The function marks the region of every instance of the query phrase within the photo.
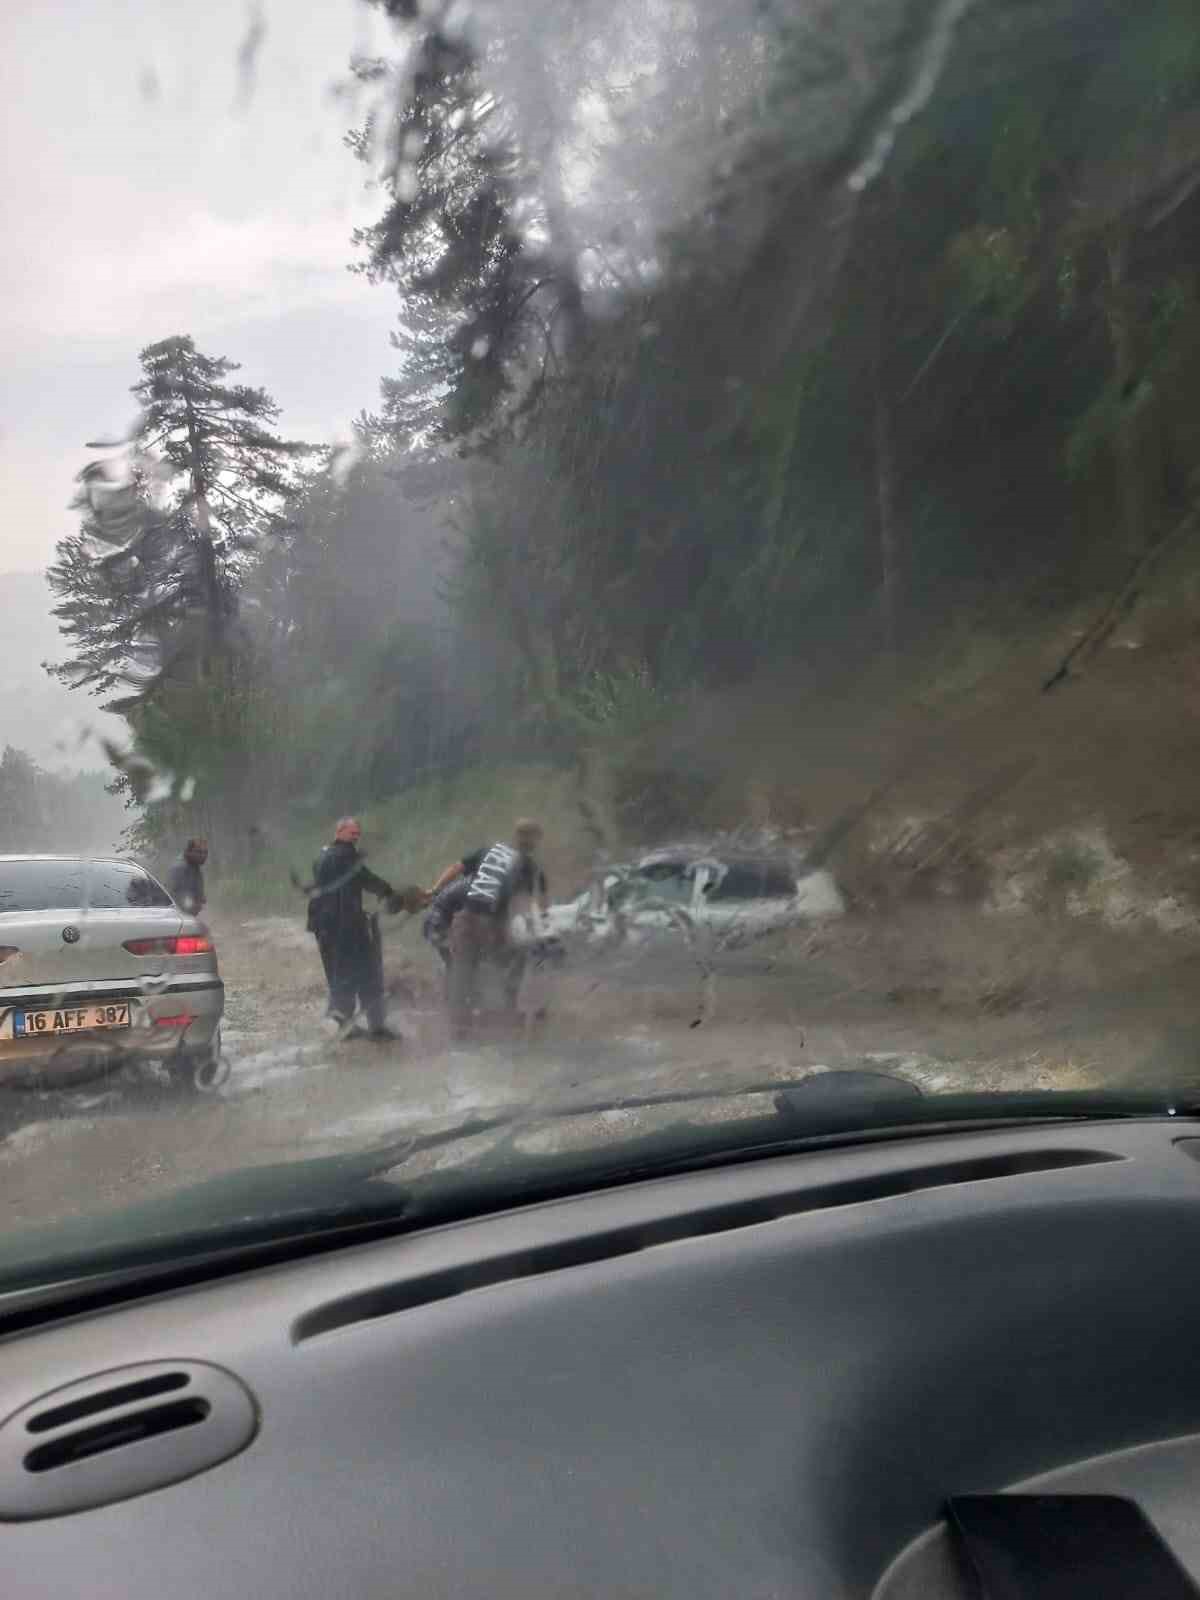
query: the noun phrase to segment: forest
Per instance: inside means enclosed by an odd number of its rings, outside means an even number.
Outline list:
[[[269,389],[243,383],[234,352],[202,352],[184,330],[146,330],[132,431],[94,446],[78,480],[78,521],[49,570],[64,644],[54,671],[127,719],[129,747],[110,751],[124,793],[142,803],[142,843],[204,830],[234,858],[252,826],[291,827],[516,764],[568,776],[629,834],[741,819],[737,800],[712,801],[715,746],[739,763],[742,803],[753,778],[744,708],[771,708],[757,736],[767,774],[782,742],[814,748],[832,707],[859,706],[864,730],[913,697],[927,670],[992,639],[1028,653],[1028,699],[1064,694],[1119,623],[1154,605],[1192,637],[1200,598],[1200,9],[1190,0],[1075,0],[733,7],[584,3],[556,22],[540,3],[464,22],[460,6],[376,0],[394,21],[395,56],[351,62],[360,113],[345,154],[377,183],[378,219],[346,244],[365,291],[396,296],[397,331],[365,385],[353,449],[326,450],[288,437]]]
[[[6,851],[21,852],[56,851],[71,847],[105,853],[117,849],[128,818],[119,800],[109,792],[111,774],[102,771],[49,772],[39,766],[26,752],[7,744],[0,755],[0,835]]]

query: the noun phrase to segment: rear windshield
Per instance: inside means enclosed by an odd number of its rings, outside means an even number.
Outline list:
[[[141,868],[132,863],[31,860],[0,863],[0,913],[49,910],[116,909],[171,906],[172,902],[163,888]]]

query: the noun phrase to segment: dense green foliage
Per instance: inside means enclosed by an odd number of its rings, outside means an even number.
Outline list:
[[[506,685],[526,724],[560,747],[593,735],[598,685],[650,686],[658,693],[733,683],[793,660],[834,672],[926,637],[945,617],[1005,595],[1043,609],[1111,591],[1192,514],[1200,345],[1196,244],[1200,223],[1200,13],[1184,0],[1154,0],[1144,8],[1085,0],[1036,8],[980,5],[962,21],[933,96],[912,118],[899,114],[930,53],[931,10],[911,7],[912,37],[881,57],[876,82],[894,84],[835,140],[816,138],[781,161],[779,141],[806,103],[830,104],[822,72],[837,71],[838,24],[757,19],[763,49],[704,63],[714,105],[741,107],[737,140],[711,133],[709,193],[659,242],[654,273],[639,275],[631,247],[616,289],[581,249],[573,278],[601,309],[564,341],[530,336],[530,316],[551,328],[566,273],[561,261],[548,289],[536,278],[547,230],[528,230],[520,259],[511,250],[517,208],[546,212],[545,170],[508,123],[492,169],[460,163],[449,209],[444,140],[413,133],[446,126],[469,98],[498,118],[487,66],[454,37],[454,72],[413,77],[396,121],[409,156],[391,168],[391,204],[370,239],[374,274],[434,286],[443,314],[440,432],[476,458],[465,489],[456,605],[475,633],[503,630],[511,669]],[[489,239],[508,239],[502,262],[466,259],[459,241],[472,198],[487,210]],[[382,422],[402,450],[415,444],[411,416],[386,385]],[[531,288],[478,316],[480,286],[501,271],[505,282]],[[438,21],[422,23],[422,60],[438,52]],[[652,120],[625,135],[652,142]],[[670,117],[695,115],[668,96]]]
[[[404,35],[406,65],[359,63],[376,109],[347,142],[364,162],[386,153],[380,221],[358,236],[360,270],[400,293],[399,370],[384,377],[381,410],[363,419],[357,463],[330,462],[306,480],[283,537],[246,555],[243,537],[287,488],[267,433],[213,437],[250,491],[201,585],[204,615],[219,620],[236,591],[247,636],[236,674],[202,676],[186,691],[221,703],[226,750],[253,745],[263,760],[197,768],[184,744],[202,713],[162,699],[134,723],[149,753],[207,793],[235,791],[241,823],[255,806],[341,807],[395,793],[422,776],[499,758],[584,762],[614,736],[634,738],[669,721],[691,695],[797,669],[829,677],[905,651],[997,603],[1042,614],[1122,593],[1156,550],[1193,526],[1200,439],[1200,10],[1189,0],[808,7],[784,18],[767,7],[721,32],[698,4],[645,46],[632,8],[581,8],[571,26],[477,37],[456,26],[457,8],[387,2]],[[83,665],[105,688],[164,612],[138,610],[116,560],[94,561],[88,522],[54,569]],[[194,512],[221,474],[159,444],[180,545],[198,538]],[[539,113],[587,103],[601,157],[589,189],[578,125],[545,136]],[[213,403],[255,430],[273,414],[258,390]]]
[[[1046,601],[1101,591],[1192,511],[1200,348],[1195,245],[1200,227],[1200,12],[1175,0],[1134,8],[1096,3],[1045,10],[1036,33],[1015,26],[1012,8],[976,8],[930,105],[901,134],[886,166],[842,223],[833,249],[827,191],[794,175],[767,218],[752,258],[719,249],[699,225],[677,243],[652,290],[623,295],[575,360],[549,380],[535,415],[482,480],[466,542],[465,586],[483,612],[497,595],[524,657],[527,692],[553,707],[564,693],[578,705],[595,673],[648,674],[656,684],[725,683],[796,657],[838,663],[909,642],[950,610],[1005,588],[1033,589]],[[748,216],[757,168],[747,165],[737,206]]]

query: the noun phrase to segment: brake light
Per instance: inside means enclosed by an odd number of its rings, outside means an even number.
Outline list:
[[[20,953],[18,947],[0,946],[0,963],[4,962],[5,960]]]
[[[190,1013],[183,1013],[169,1016],[158,1016],[153,1019],[154,1025],[162,1027],[186,1027],[191,1023],[192,1017]]]
[[[126,940],[123,947],[130,953],[139,956],[155,955],[186,956],[213,952],[214,947],[210,937],[203,935],[183,935],[171,937]]]

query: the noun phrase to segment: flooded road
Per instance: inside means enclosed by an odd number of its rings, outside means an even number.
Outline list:
[[[990,973],[978,998],[892,981],[876,932],[842,924],[836,931],[796,933],[722,958],[719,973],[701,970],[683,946],[600,958],[576,953],[564,974],[527,979],[526,999],[550,1014],[536,1030],[451,1047],[440,1011],[434,957],[411,938],[391,931],[386,953],[397,1042],[335,1041],[323,1020],[324,988],[313,942],[292,919],[213,920],[227,988],[225,1044],[230,1076],[213,1096],[189,1096],[128,1074],[84,1088],[47,1094],[8,1091],[0,1104],[0,1213],[9,1229],[117,1208],[242,1168],[386,1144],[412,1131],[453,1126],[474,1113],[611,1103],[615,1110],[594,1116],[589,1137],[621,1137],[625,1097],[711,1090],[716,1094],[838,1067],[896,1072],[924,1089],[1083,1088],[1147,1057],[1163,1015],[1162,996],[1152,997],[1153,1028],[1125,1006],[1118,1026],[1098,990],[1049,992],[1001,991]],[[576,1123],[536,1125],[525,1137],[543,1147],[581,1137]],[[748,1116],[767,1109],[768,1097],[753,1094],[744,1105]],[[703,1100],[687,1110],[688,1120],[708,1120]]]

